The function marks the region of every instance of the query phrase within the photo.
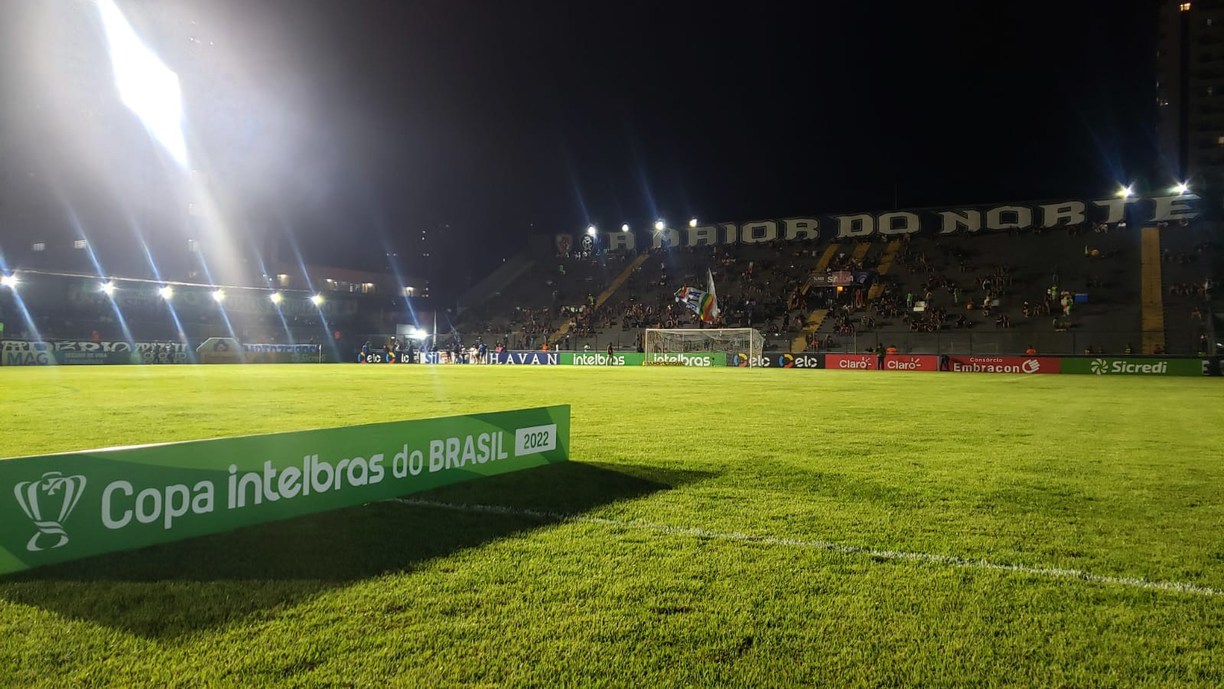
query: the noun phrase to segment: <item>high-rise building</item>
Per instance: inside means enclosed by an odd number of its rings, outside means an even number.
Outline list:
[[[449,223],[438,223],[421,229],[418,238],[413,240],[416,245],[410,251],[410,270],[422,283],[417,292],[417,297],[438,297],[440,288],[444,294],[456,280],[454,261],[455,255],[452,249],[455,238]]]
[[[1158,25],[1157,78],[1156,91],[1158,120],[1159,171],[1171,180],[1188,181],[1195,186],[1224,186],[1224,0],[1161,0]]]

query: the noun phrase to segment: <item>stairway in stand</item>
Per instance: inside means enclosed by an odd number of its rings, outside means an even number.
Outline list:
[[[878,276],[885,276],[889,271],[901,244],[900,240],[891,240],[888,245],[882,258],[877,272]],[[878,279],[870,289],[868,295],[868,300],[873,301],[879,298],[884,292],[884,286]]]
[[[809,314],[801,331],[793,340],[791,346],[791,351],[798,352],[803,351],[807,345],[807,338],[813,333],[817,331],[828,313],[827,309],[820,308],[814,310]],[[819,259],[813,270],[814,273],[825,273],[832,259],[838,252],[840,245],[835,243],[828,246]],[[810,282],[802,288],[803,295],[807,293]],[[861,246],[870,246],[865,244]]]
[[[637,256],[597,297],[594,304],[595,309],[601,307],[628,279],[632,274],[636,270],[650,257],[644,253]],[[570,328],[569,321],[565,321],[550,337],[548,341],[551,346],[567,334]]]

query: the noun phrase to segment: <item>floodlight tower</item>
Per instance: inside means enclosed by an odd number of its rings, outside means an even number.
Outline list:
[[[122,103],[140,122],[168,159],[164,172],[172,187],[181,190],[177,216],[182,219],[186,236],[181,236],[171,255],[186,255],[190,266],[198,264],[203,277],[218,284],[257,284],[244,256],[248,247],[229,227],[211,183],[206,157],[191,154],[192,138],[185,126],[184,86],[180,77],[138,34],[114,0],[95,0],[104,31],[116,90]],[[195,68],[190,73],[194,89],[207,91],[205,70]],[[174,22],[163,15],[155,24],[176,33]],[[155,4],[135,9],[146,14],[157,11]],[[198,36],[186,36],[192,46],[204,44]],[[196,61],[193,55],[185,61]]]

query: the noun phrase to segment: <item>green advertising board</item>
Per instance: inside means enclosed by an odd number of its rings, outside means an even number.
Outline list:
[[[658,363],[678,363],[687,366],[712,367],[726,367],[726,352],[695,352],[693,353],[652,353],[647,357],[647,361]]]
[[[560,352],[558,361],[559,365],[567,365],[593,367],[624,366],[643,366],[649,358],[644,353],[615,353],[610,357],[604,352]],[[692,353],[655,353],[650,355],[649,361],[681,364],[687,366],[709,367],[726,365],[726,354],[721,352],[696,352]]]
[[[570,406],[552,407],[252,436],[17,458],[0,460],[0,574],[103,553],[137,548],[386,499],[451,484],[566,461],[569,455]]]
[[[590,367],[611,366],[641,366],[646,355],[639,353],[617,353],[610,357],[604,352],[562,352],[559,361],[560,365],[586,366]]]
[[[1130,358],[1110,357],[1083,357],[1075,358],[1067,357],[1061,359],[1061,374],[1175,376],[1203,376],[1205,370],[1204,361],[1200,359],[1189,359],[1134,357]]]

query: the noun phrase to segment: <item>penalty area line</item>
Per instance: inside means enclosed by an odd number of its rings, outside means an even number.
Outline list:
[[[413,498],[397,498],[390,501],[412,506],[480,514],[496,514],[528,518],[557,523],[584,523],[694,537],[704,539],[820,550],[850,556],[863,556],[880,561],[905,561],[1020,574],[1055,579],[1072,579],[1091,583],[1214,597],[1224,596],[1224,590],[1189,583],[1170,581],[1154,581],[1141,578],[1098,575],[1083,570],[998,563],[986,560],[928,553],[879,549],[827,541],[773,537],[733,532],[721,532],[692,527],[681,527],[646,522],[542,511],[493,505],[447,503]]]

